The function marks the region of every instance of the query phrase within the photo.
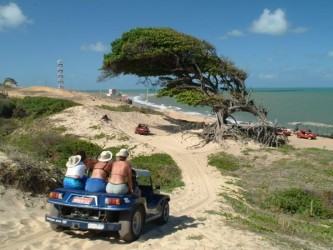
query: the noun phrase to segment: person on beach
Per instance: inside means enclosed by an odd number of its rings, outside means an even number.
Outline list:
[[[79,151],[76,155],[70,156],[66,164],[67,170],[64,178],[63,183],[64,188],[75,189],[84,189],[86,178],[85,173],[87,168],[85,162],[86,161],[87,161],[85,152],[83,151]],[[88,164],[90,164],[89,161]]]
[[[89,167],[92,171],[92,172],[91,176],[87,179],[85,186],[85,191],[92,192],[105,192],[107,182],[107,178],[109,177],[112,167],[112,152],[108,151],[102,151],[98,157],[98,161],[95,161],[95,165],[94,163],[92,167],[90,165]]]
[[[127,149],[122,149],[116,154],[117,160],[113,163],[112,168],[111,175],[108,180],[108,183],[106,187],[106,192],[109,193],[118,194],[122,194],[133,193],[132,169],[131,164],[127,161],[127,157],[129,156]]]

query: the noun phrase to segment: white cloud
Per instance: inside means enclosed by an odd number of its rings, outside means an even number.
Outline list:
[[[264,80],[268,80],[276,78],[276,75],[274,74],[266,74],[262,73],[258,75],[259,78]]]
[[[220,38],[223,40],[226,39],[230,37],[239,37],[244,36],[244,32],[240,30],[236,29],[233,30],[228,32]]]
[[[9,3],[8,5],[0,5],[0,31],[11,28],[15,28],[23,24],[28,23],[30,22],[26,16],[25,16],[20,8],[17,4],[13,3]]]
[[[258,19],[253,21],[251,29],[252,32],[264,34],[275,35],[281,35],[287,32],[288,28],[288,23],[286,17],[285,12],[279,8],[272,12],[268,9],[264,9],[263,13],[261,15]]]
[[[299,34],[304,33],[308,31],[308,28],[304,27],[297,27],[290,30],[293,34],[294,33]]]
[[[237,37],[245,35],[244,34],[242,31],[235,29],[227,33],[228,36],[232,36]]]
[[[333,50],[331,51],[329,51],[328,54],[329,57],[333,57]]]
[[[107,45],[106,45],[101,42],[98,42],[90,44],[85,44],[81,46],[81,50],[86,51],[102,52],[106,52],[108,48]]]

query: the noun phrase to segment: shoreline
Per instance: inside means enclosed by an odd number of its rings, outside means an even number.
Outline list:
[[[82,92],[75,90],[60,89],[42,86],[31,86],[33,87],[23,88],[8,89],[9,96],[17,97],[21,97],[29,95],[34,96],[45,96],[57,98],[69,99],[88,106],[96,106],[105,105],[116,106],[121,105],[126,103],[120,101],[109,98],[105,95],[105,96],[96,95]],[[162,110],[156,109],[159,111],[169,117],[176,119],[191,121],[196,122],[202,122],[209,123],[215,121],[215,117],[202,115],[192,114],[179,110],[175,110],[166,108]],[[295,136],[294,140],[292,135],[292,145],[299,147],[314,147],[325,148],[333,150],[333,139],[329,137],[318,136],[316,140],[309,140],[299,139]],[[321,141],[324,140],[324,143],[318,143],[318,141]],[[328,147],[324,145],[328,143]]]

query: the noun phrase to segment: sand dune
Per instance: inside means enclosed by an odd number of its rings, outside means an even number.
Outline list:
[[[158,152],[165,152],[171,155],[181,169],[185,186],[171,193],[171,215],[170,222],[164,226],[148,225],[139,240],[130,244],[124,244],[114,237],[102,233],[63,231],[65,232],[54,232],[50,230],[48,224],[44,222],[44,216],[46,212],[45,198],[27,196],[15,190],[0,190],[1,199],[0,206],[0,248],[9,250],[20,249],[30,250],[35,249],[173,249],[275,249],[276,247],[262,237],[250,232],[228,226],[224,218],[209,211],[232,211],[223,201],[219,193],[238,189],[230,184],[231,177],[223,176],[207,164],[207,155],[222,149],[216,145],[210,144],[202,148],[194,148],[190,147],[200,142],[195,136],[185,137],[177,131],[177,126],[166,120],[161,116],[136,113],[122,113],[103,110],[92,106],[92,97],[85,94],[41,88],[30,88],[12,95],[39,93],[46,96],[72,98],[84,100],[89,104],[83,106],[73,107],[51,117],[50,122],[58,126],[65,126],[68,132],[90,139],[103,146],[111,146],[125,143],[117,140],[99,139],[94,139],[94,135],[100,133],[120,135],[125,134],[128,138],[125,144],[136,145],[131,154]],[[134,134],[134,129],[138,121],[148,123],[151,127],[153,136],[142,136]],[[245,147],[258,147],[258,145],[250,144],[246,145],[226,140],[226,151],[237,154]],[[111,118],[111,122],[105,123],[100,119],[103,114],[107,114]],[[177,118],[188,118],[182,114],[178,113]],[[293,145],[298,145],[292,140]]]

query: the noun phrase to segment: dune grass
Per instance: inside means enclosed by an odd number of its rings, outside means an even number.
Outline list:
[[[244,167],[251,167],[251,164],[247,163],[244,158],[240,157],[237,157],[223,152],[219,152],[219,153],[209,155],[208,159],[208,163],[213,166],[217,168],[221,171],[234,171]]]
[[[153,180],[155,184],[160,185],[162,190],[167,191],[172,191],[174,188],[183,186],[184,184],[182,181],[180,169],[170,155],[163,153],[158,153],[150,155],[142,155],[135,157],[131,160],[133,167],[147,169],[151,171]]]
[[[242,199],[237,199],[231,194],[222,194],[225,199],[239,215],[226,214],[221,211],[220,215],[225,215],[232,224],[248,228],[257,232],[263,233],[277,242],[288,242],[288,247],[295,248],[314,249],[318,246],[326,247],[333,245],[333,177],[331,173],[333,168],[333,152],[328,150],[310,148],[306,149],[296,149],[288,146],[282,149],[270,150],[246,150],[241,158],[223,154],[217,154],[209,156],[209,163],[221,170],[222,174],[237,176],[239,180],[235,183],[243,188]],[[269,158],[276,156],[275,150],[281,155],[273,161]],[[241,166],[240,161],[246,166],[251,162],[251,168]]]
[[[9,118],[19,118],[30,117],[34,119],[39,117],[51,115],[59,112],[67,108],[78,105],[80,105],[69,100],[59,99],[44,97],[25,97],[21,99],[17,98],[0,98],[0,117]]]
[[[28,116],[30,116],[34,118],[51,115],[59,112],[70,107],[80,105],[70,100],[59,99],[44,97],[25,97],[22,99],[16,99],[15,104],[16,102],[16,107],[21,109],[25,111],[26,112]]]

